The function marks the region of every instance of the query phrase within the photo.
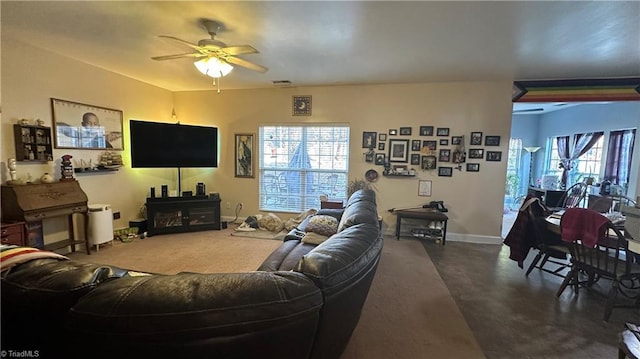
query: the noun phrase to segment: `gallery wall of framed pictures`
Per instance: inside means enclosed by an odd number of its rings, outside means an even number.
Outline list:
[[[501,143],[501,136],[485,134],[480,131],[472,131],[465,135],[452,133],[450,128],[427,125],[421,125],[415,129],[410,126],[404,126],[383,131],[364,131],[362,139],[362,148],[369,149],[367,161],[385,167],[385,171],[393,171],[393,168],[406,167],[401,164],[416,166],[416,168],[425,171],[435,171],[439,177],[452,177],[455,169],[461,172],[480,172],[481,162],[502,162],[502,151],[497,150]]]

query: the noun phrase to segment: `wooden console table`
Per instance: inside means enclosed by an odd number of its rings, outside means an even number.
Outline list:
[[[397,216],[396,229],[396,236],[399,241],[401,229],[401,222],[403,218],[409,218],[426,220],[429,223],[436,222],[440,224],[440,228],[442,231],[442,245],[445,245],[446,237],[447,225],[448,217],[443,213],[437,210],[430,208],[417,208],[413,209],[409,209],[397,210],[395,212]]]
[[[88,239],[88,231],[87,227],[88,214],[87,197],[76,180],[50,183],[19,185],[2,185],[1,189],[2,193],[1,199],[2,215],[2,220],[7,222],[16,221],[26,222],[27,226],[38,223],[44,219],[62,216],[68,216],[68,239],[48,244],[32,242],[28,237],[26,245],[48,250],[53,250],[68,247],[75,253],[76,244],[84,244],[87,254],[91,254]],[[82,215],[85,225],[84,240],[76,240],[74,233],[73,215],[77,213]]]

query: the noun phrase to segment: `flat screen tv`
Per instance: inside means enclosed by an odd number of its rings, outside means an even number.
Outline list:
[[[218,167],[218,129],[214,127],[163,123],[129,120],[130,130],[131,165],[135,168],[181,168]]]

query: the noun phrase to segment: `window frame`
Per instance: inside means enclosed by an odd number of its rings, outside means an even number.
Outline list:
[[[311,208],[320,208],[320,195],[325,195],[332,200],[346,200],[349,164],[350,125],[341,123],[292,123],[288,124],[270,124],[260,125],[258,129],[258,146],[260,155],[258,161],[259,191],[259,210],[267,212],[300,213]],[[292,160],[301,160],[304,167],[290,167]],[[298,157],[294,159],[296,151]]]

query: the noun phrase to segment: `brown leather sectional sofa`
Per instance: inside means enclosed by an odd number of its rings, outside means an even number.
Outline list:
[[[338,233],[317,246],[302,242],[295,236],[288,236],[279,248],[272,253],[256,271],[244,273],[182,274],[170,275],[130,276],[126,270],[113,267],[50,259],[33,260],[15,267],[2,275],[2,350],[38,350],[39,357],[96,358],[134,357],[141,358],[338,358],[344,350],[357,324],[380,258],[383,242],[378,224],[375,195],[373,191],[359,191],[351,196],[341,213],[330,213],[340,217]]]

